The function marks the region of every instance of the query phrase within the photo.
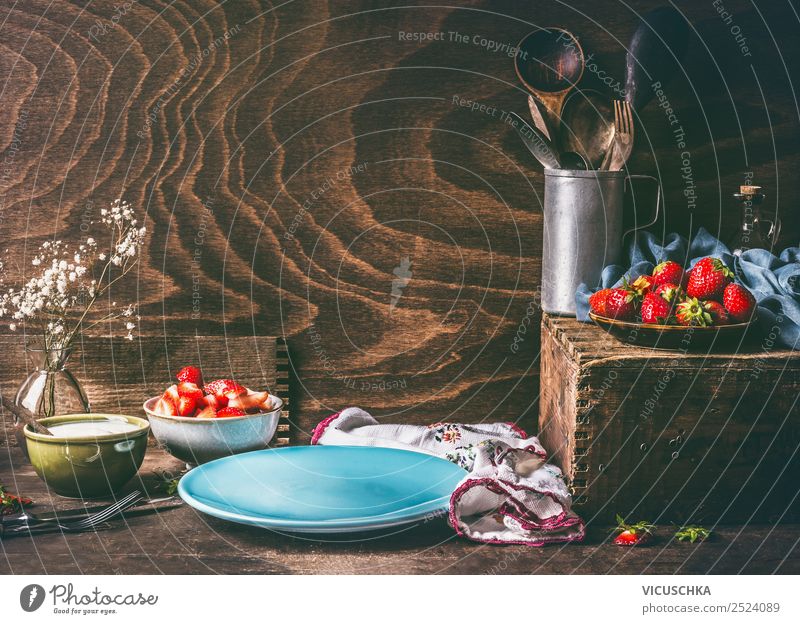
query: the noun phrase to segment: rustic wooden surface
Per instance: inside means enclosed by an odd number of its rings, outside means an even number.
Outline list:
[[[545,314],[542,329],[542,391],[539,438],[571,481],[576,509],[588,519],[609,520],[617,513],[648,518],[652,521],[699,522],[717,520],[773,523],[800,519],[800,354],[783,349],[767,349],[758,341],[748,342],[733,353],[683,352],[631,347],[616,340],[594,325]]]
[[[118,338],[85,337],[68,364],[70,370],[79,378],[90,399],[93,412],[120,413],[146,417],[141,406],[148,398],[159,395],[174,381],[174,375],[185,363],[202,367],[208,381],[221,377],[233,377],[252,389],[267,389],[285,400],[274,443],[283,446],[290,442],[292,407],[289,391],[289,369],[285,345],[281,339],[265,336],[250,337],[198,336],[172,336],[168,337],[144,337],[132,342]],[[0,350],[6,364],[0,368],[0,390],[8,400],[13,400],[17,387],[38,365],[35,353],[26,353],[23,340],[16,336],[0,336]],[[17,443],[11,432],[13,415],[4,411],[0,416],[0,447]],[[0,483],[7,482],[12,476],[0,472]]]
[[[499,574],[736,573],[800,573],[799,526],[718,526],[715,539],[706,544],[694,545],[669,541],[674,527],[660,526],[657,533],[663,537],[651,546],[639,549],[625,549],[609,543],[609,529],[600,525],[591,528],[584,543],[542,548],[482,545],[458,538],[442,519],[379,536],[366,534],[339,536],[336,540],[293,536],[237,525],[205,516],[186,506],[152,515],[134,516],[113,523],[113,528],[92,534],[19,537],[0,541],[0,574],[140,574],[219,574],[270,573],[293,574],[325,573],[330,574]],[[42,508],[67,508],[75,502],[50,496],[31,468],[23,463],[19,448],[0,453],[0,474],[14,473],[13,486],[35,498]],[[154,472],[178,472],[182,464],[155,449],[150,449],[140,474],[145,484],[155,484]]]
[[[74,0],[29,0],[0,6],[0,99],[1,201],[0,237],[23,265],[37,243],[54,236],[75,240],[102,206],[121,194],[145,214],[151,235],[138,275],[116,294],[118,301],[139,300],[145,332],[152,334],[256,334],[286,336],[298,378],[297,415],[301,439],[327,413],[357,403],[387,419],[417,422],[485,417],[535,427],[538,380],[538,297],[541,245],[542,172],[502,119],[453,104],[454,95],[523,114],[527,104],[508,55],[481,44],[481,39],[513,46],[534,27],[557,24],[576,32],[596,69],[622,81],[625,47],[641,15],[663,0],[476,1],[434,7],[380,0],[262,2]],[[694,30],[686,64],[666,93],[684,129],[691,162],[687,173],[668,119],[654,103],[643,111],[631,170],[661,175],[666,193],[666,229],[683,231],[700,224],[727,237],[737,217],[724,202],[748,169],[766,190],[769,208],[782,210],[785,242],[797,239],[799,202],[798,111],[790,82],[800,63],[796,13],[782,3],[725,0],[752,51],[746,58],[711,2],[681,5]],[[395,307],[391,306],[393,272],[408,256],[412,275]],[[519,353],[509,349],[532,301],[533,319]],[[444,32],[447,40],[401,41],[399,32]],[[684,191],[694,191],[698,201],[691,211]],[[596,74],[587,69],[584,84],[596,87]],[[139,359],[117,365],[140,367]]]

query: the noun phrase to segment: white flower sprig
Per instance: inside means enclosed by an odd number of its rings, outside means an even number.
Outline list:
[[[4,288],[0,300],[0,318],[11,318],[10,328],[13,332],[22,324],[34,324],[43,339],[45,349],[68,348],[78,334],[100,323],[121,319],[124,324],[127,339],[133,340],[133,331],[139,318],[134,304],[119,309],[114,301],[109,313],[86,324],[87,316],[98,298],[108,294],[112,285],[127,274],[135,265],[146,234],[146,227],[140,227],[133,211],[128,203],[118,199],[113,202],[109,209],[102,209],[100,222],[110,231],[110,248],[106,251],[99,251],[97,242],[92,236],[76,247],[71,247],[60,240],[43,242],[31,261],[35,274],[23,282],[21,286]],[[0,278],[5,277],[5,266],[0,262]]]

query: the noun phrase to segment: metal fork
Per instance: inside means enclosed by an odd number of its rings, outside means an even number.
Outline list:
[[[55,531],[74,532],[84,531],[98,526],[117,515],[121,514],[144,498],[143,492],[136,490],[109,506],[78,521],[66,522],[61,522],[50,520],[41,520],[29,517],[22,522],[10,526],[3,522],[1,535],[9,535],[17,533],[37,532],[50,529]]]
[[[621,170],[629,157],[632,151],[634,140],[634,126],[632,110],[629,102],[620,100],[614,100],[615,126],[615,133],[614,140],[601,165],[601,169],[606,169],[612,171]]]

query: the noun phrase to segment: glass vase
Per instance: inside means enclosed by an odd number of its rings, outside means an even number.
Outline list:
[[[67,363],[73,351],[72,346],[46,349],[29,349],[28,351],[38,362],[37,366],[20,387],[15,398],[15,404],[29,410],[38,419],[59,415],[90,412],[90,405],[86,394],[81,385],[67,367]],[[15,416],[14,427],[17,440],[20,447],[25,451],[26,445],[23,432],[24,424]]]

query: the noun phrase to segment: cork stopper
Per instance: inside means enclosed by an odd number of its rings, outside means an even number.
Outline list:
[[[740,185],[740,193],[744,195],[753,195],[758,194],[761,190],[761,186],[747,185]]]

